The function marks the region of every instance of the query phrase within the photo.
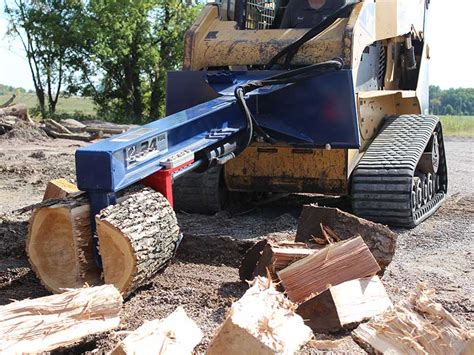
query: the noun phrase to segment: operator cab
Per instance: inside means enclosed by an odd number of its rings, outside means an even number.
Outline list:
[[[305,0],[223,0],[220,2],[221,14],[221,20],[235,20],[239,29],[244,30],[264,30],[273,29],[296,28],[311,28],[315,26],[295,26],[285,25],[283,21],[285,17],[285,13],[287,9],[298,5],[297,2],[304,2]],[[320,16],[322,20],[334,14],[340,9],[348,5],[358,2],[353,0],[327,0],[321,10]],[[345,18],[345,13],[340,16]],[[305,21],[306,24],[312,21]]]

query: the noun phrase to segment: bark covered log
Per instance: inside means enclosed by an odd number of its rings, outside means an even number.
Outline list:
[[[121,321],[119,316],[122,306],[122,298],[119,292],[112,286],[106,285],[98,287],[71,290],[60,295],[56,295],[35,299],[29,299],[18,302],[13,302],[0,308],[0,353],[5,354],[38,353],[46,352],[75,343],[85,336],[111,330],[117,327]]]
[[[297,232],[296,241],[301,242],[309,241],[314,238],[324,238],[324,233],[320,225],[326,225],[335,232],[339,238],[345,240],[358,235],[362,237],[382,269],[382,271],[389,265],[393,258],[396,248],[397,235],[386,226],[360,218],[335,208],[319,207],[315,205],[305,205],[299,220]]]
[[[423,354],[437,355],[448,354],[472,354],[474,333],[464,328],[441,304],[434,302],[435,292],[427,289],[426,285],[420,284],[417,290],[410,295],[407,299],[400,302],[390,309],[366,323],[359,326],[352,334],[355,341],[370,353],[385,354],[406,354],[410,355]]]
[[[27,255],[33,270],[46,288],[56,293],[63,292],[65,288],[79,288],[85,285],[97,285],[101,283],[100,276],[100,271],[97,267],[94,258],[94,248],[91,230],[90,211],[88,201],[82,194],[56,203],[51,205],[35,209],[30,220],[26,246]]]
[[[137,288],[149,282],[152,277],[160,270],[164,268],[172,258],[181,237],[175,213],[167,200],[159,193],[147,188],[143,188],[131,194],[122,202],[104,209],[96,218],[97,228],[105,282],[116,286],[126,297]]]
[[[191,355],[195,347],[200,343],[203,336],[202,332],[194,321],[188,317],[182,307],[178,307],[175,311],[165,319],[146,322],[141,326],[125,338],[113,351],[111,355],[138,355],[142,354],[145,355],[150,354],[151,349],[155,349],[152,353],[163,355],[187,354]]]

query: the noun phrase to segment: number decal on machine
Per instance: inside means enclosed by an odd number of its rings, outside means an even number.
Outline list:
[[[125,148],[125,159],[127,164],[127,168],[131,168],[143,161],[150,158],[155,156],[160,155],[167,153],[168,149],[168,139],[166,132],[134,145]]]

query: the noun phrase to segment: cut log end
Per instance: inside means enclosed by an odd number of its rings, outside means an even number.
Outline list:
[[[27,245],[27,251],[32,267],[47,288],[54,292],[60,292],[60,289],[65,287],[72,288],[77,287],[75,253],[71,222],[68,208],[55,208],[53,209],[41,209],[34,214],[30,227]],[[57,269],[57,265],[63,266]]]
[[[51,207],[38,209],[33,214],[30,221],[26,247],[27,254],[32,268],[46,288],[55,293],[63,292],[67,288],[80,288],[86,285],[100,285],[100,274],[93,260],[93,251],[90,228],[89,211],[88,206],[78,206],[58,205]]]
[[[120,290],[126,290],[130,288],[133,277],[132,276],[136,271],[137,263],[133,248],[128,238],[110,223],[97,219],[97,232],[100,237],[100,250],[103,268],[104,280],[106,284],[113,284]]]

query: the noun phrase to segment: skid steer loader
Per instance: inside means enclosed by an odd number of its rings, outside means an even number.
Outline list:
[[[116,201],[115,194],[127,187],[144,179],[180,209],[201,213],[213,213],[225,208],[229,192],[265,193],[269,192],[316,193],[351,197],[354,213],[367,219],[395,226],[414,227],[432,214],[440,206],[447,192],[447,170],[441,123],[437,117],[428,115],[428,92],[429,34],[426,29],[430,1],[422,0],[326,0],[332,10],[315,28],[279,28],[289,1],[223,0],[205,5],[199,17],[186,34],[183,70],[169,73],[167,91],[167,117],[127,133],[78,150],[76,157],[78,188],[88,192],[92,216]]]

